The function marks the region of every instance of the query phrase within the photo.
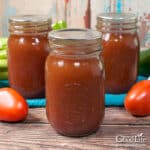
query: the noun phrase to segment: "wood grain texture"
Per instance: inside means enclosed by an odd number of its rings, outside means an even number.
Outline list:
[[[150,116],[144,117],[135,117],[129,114],[124,108],[120,107],[107,107],[105,110],[105,117],[103,123],[105,125],[150,125]],[[35,109],[30,109],[28,117],[26,121],[24,122],[27,123],[48,123],[46,117],[45,109],[41,108],[33,108]]]
[[[18,149],[19,150],[27,150],[34,149],[38,150],[43,149],[41,150],[54,149],[58,149],[73,150],[71,149],[79,150],[83,149],[90,150],[98,150],[102,149],[107,150],[111,149],[113,150],[121,148],[123,150],[127,149],[128,148],[132,149],[134,146],[134,149],[146,150],[150,149],[149,140],[150,134],[149,130],[149,126],[129,126],[121,125],[123,126],[115,125],[102,125],[99,131],[89,136],[81,138],[72,138],[66,137],[59,135],[53,130],[49,124],[10,124],[3,124],[1,125],[0,134],[0,149],[3,150],[11,149],[12,150]],[[122,144],[116,143],[116,136],[120,135],[124,135],[133,136],[140,133],[143,133],[146,138],[145,142],[141,144],[141,143],[137,144],[133,143]]]
[[[44,108],[37,108],[29,110],[29,114],[25,122],[11,124],[7,123],[0,123],[0,150],[54,150],[111,150],[150,150],[150,117],[137,118],[130,115],[123,108],[119,108],[111,107],[110,108],[106,108],[106,112],[103,124],[97,132],[89,136],[80,138],[73,138],[62,136],[56,133],[49,123],[47,121]],[[132,142],[122,143],[116,143],[116,136],[135,136],[141,133],[143,133],[145,140],[143,143],[136,143]]]

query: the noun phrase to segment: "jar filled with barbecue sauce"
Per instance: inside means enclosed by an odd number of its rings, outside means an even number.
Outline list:
[[[107,93],[123,93],[128,91],[130,87],[134,84],[137,78],[138,68],[139,51],[140,47],[138,34],[137,31],[137,19],[136,15],[128,13],[103,13],[98,15],[97,20],[97,30],[101,32],[102,32],[102,48],[103,46],[102,56],[104,60],[105,72],[106,77],[105,78],[105,89]]]
[[[15,16],[9,19],[9,29],[10,35],[8,41],[8,66],[9,82],[11,87],[15,89],[19,92],[26,98],[35,98],[44,97],[45,93],[45,86],[44,73],[45,73],[44,69],[46,57],[48,56],[50,48],[49,47],[48,36],[48,32],[51,31],[51,20],[47,16],[29,15],[23,15],[21,16]]]
[[[100,56],[101,46],[101,36],[99,32],[94,30],[82,29],[66,29],[64,30],[52,31],[49,35],[49,39],[50,45],[52,50],[47,58],[46,63],[46,107],[47,117],[50,123],[55,130],[59,133],[63,135],[70,136],[84,136],[91,133],[95,132],[99,127],[102,121],[104,114],[104,74],[102,61]]]

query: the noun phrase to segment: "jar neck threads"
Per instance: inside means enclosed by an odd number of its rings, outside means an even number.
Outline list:
[[[102,13],[97,16],[97,26],[96,26],[98,30],[100,30],[102,32],[123,32],[136,31],[137,29],[137,18],[135,14],[125,13]]]
[[[46,16],[32,15],[23,15],[21,16],[15,16],[10,18],[9,21],[9,32],[12,34],[37,34],[46,33],[50,31],[51,29],[51,19]]]
[[[59,55],[86,55],[94,53],[99,53],[101,49],[101,34],[98,32],[94,30],[84,29],[64,29],[66,30],[53,31],[49,33],[49,40],[50,46],[52,50],[52,53],[55,53]]]

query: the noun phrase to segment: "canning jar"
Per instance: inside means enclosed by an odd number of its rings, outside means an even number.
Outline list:
[[[46,107],[47,117],[49,121],[58,133],[68,136],[83,136],[91,133],[96,131],[102,121],[104,114],[104,74],[102,61],[100,56],[101,47],[100,43],[101,39],[100,33],[94,30],[82,29],[67,29],[63,30],[55,31],[50,32],[49,36],[49,40],[50,44],[52,50],[47,58],[46,63]]]
[[[44,97],[45,93],[45,86],[44,73],[45,73],[44,69],[46,57],[48,56],[49,52],[48,33],[51,29],[51,20],[47,16],[29,15],[22,15],[20,16],[15,16],[10,18],[9,21],[9,29],[10,35],[8,41],[8,73],[10,86],[15,89],[22,94],[25,98],[29,98]]]
[[[137,19],[136,15],[128,13],[103,13],[98,15],[97,20],[97,30],[101,32],[102,32],[102,45],[103,47],[102,56],[104,60],[106,78],[105,79],[105,88],[107,93],[123,93],[128,91],[130,87],[134,84],[137,78],[138,70],[139,49],[140,49],[139,39],[137,31]]]

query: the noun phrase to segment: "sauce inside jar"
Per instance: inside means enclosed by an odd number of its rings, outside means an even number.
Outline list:
[[[107,93],[123,93],[128,91],[130,87],[134,84],[137,78],[138,70],[139,49],[140,49],[139,43],[139,39],[138,37],[136,24],[137,20],[136,16],[132,14],[123,14],[112,13],[108,14],[102,14],[98,16],[98,22],[97,29],[102,32],[102,45],[103,47],[102,56],[104,60],[106,77],[105,82],[105,88]]]
[[[67,30],[51,32],[50,37],[50,44],[52,48],[52,51],[49,55],[46,62],[46,101],[47,99],[46,107],[47,117],[49,121],[58,133],[68,136],[83,136],[95,132],[99,127],[104,115],[104,77],[102,64],[101,60],[99,56],[99,44],[93,47],[93,43],[91,44],[91,40],[98,43],[101,37],[94,37],[97,39],[88,39],[84,36],[87,34],[99,34],[89,30],[69,29],[65,29]],[[79,39],[79,35],[83,38],[84,37],[86,39]],[[68,37],[72,36],[71,43]],[[80,35],[76,33],[80,32]],[[58,44],[54,43],[58,41]],[[62,47],[62,43],[64,44]]]
[[[44,72],[45,61],[49,53],[48,32],[50,30],[50,26],[48,18],[43,18],[43,16],[17,16],[10,19],[10,29],[9,27],[10,34],[8,42],[8,68],[9,80],[10,86],[20,92],[23,96],[27,98],[44,97],[45,93],[45,87]]]

